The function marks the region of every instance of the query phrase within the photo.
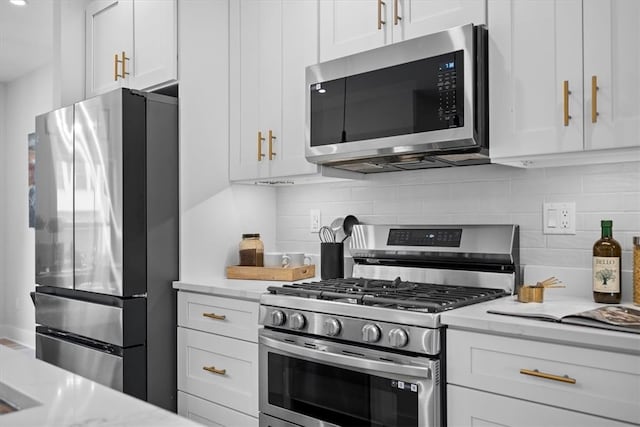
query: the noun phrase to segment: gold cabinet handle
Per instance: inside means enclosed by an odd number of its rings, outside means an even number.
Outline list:
[[[126,71],[126,63],[130,58],[126,57],[126,55],[124,51],[122,53],[122,59],[118,59],[118,54],[115,54],[114,65],[114,80],[116,80],[117,82],[118,77],[125,78],[126,75],[129,75],[129,72]],[[118,63],[122,63],[122,74],[118,74]]]
[[[399,0],[394,0],[394,25],[398,25],[399,21],[403,18],[399,16],[398,1]]]
[[[262,136],[262,132],[258,130],[257,143],[257,160],[262,162],[262,158],[266,156],[262,152],[262,142],[266,139]]]
[[[564,126],[568,126],[569,124],[569,119],[571,119],[571,116],[569,114],[569,94],[570,96],[571,92],[569,89],[569,82],[570,81],[567,80],[563,81],[563,122]]]
[[[591,118],[592,123],[596,123],[597,122],[597,118],[599,114],[597,110],[597,93],[599,89],[597,83],[597,76],[593,75],[595,76],[592,76],[592,88],[591,95],[592,99]]]
[[[125,78],[126,75],[130,75],[129,74],[126,70],[126,61],[130,60],[129,59],[126,55],[124,51],[122,51],[122,78]]]
[[[118,81],[117,80],[119,76],[118,71],[118,62],[119,64],[118,54],[115,54],[114,57],[114,81]]]
[[[226,375],[226,369],[218,369],[214,366],[209,366],[211,367],[204,366],[203,369],[204,370],[209,372],[212,373],[220,375]]]
[[[273,142],[276,138],[273,134],[273,130],[269,130],[268,135],[268,146],[269,156],[269,160],[273,160],[273,158],[276,154],[273,150]]]
[[[377,26],[378,30],[382,29],[382,25],[387,23],[383,20],[382,19],[382,6],[385,5],[384,1],[380,0],[378,0],[378,5],[377,3],[378,10],[377,8],[378,16],[378,21]]]
[[[520,374],[528,375],[562,382],[566,383],[575,384],[577,380],[566,375],[562,376],[541,372],[536,369],[532,370],[524,369],[520,369]]]
[[[202,313],[203,317],[206,317],[211,319],[220,320],[224,320],[226,319],[226,315],[220,315],[213,313]]]

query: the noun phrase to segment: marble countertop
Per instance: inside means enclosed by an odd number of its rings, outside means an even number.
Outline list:
[[[525,304],[514,301],[512,297],[506,297],[500,299],[472,305],[441,314],[441,322],[451,328],[460,329],[532,339],[537,339],[550,342],[631,353],[640,355],[640,334],[628,332],[621,332],[586,326],[578,326],[543,320],[499,314],[486,313],[489,309],[508,311],[518,310],[518,306],[534,304],[534,303]],[[548,301],[558,305],[566,305],[566,312],[577,312],[590,307],[595,308],[603,305],[586,298],[561,296],[548,298],[545,295],[545,305]]]
[[[103,386],[92,381],[36,359],[31,355],[0,345],[0,382],[39,403],[39,405],[11,413],[0,415],[0,427],[37,426],[111,426],[198,426],[199,424],[153,405]],[[2,386],[3,393],[10,393]]]
[[[259,301],[261,294],[266,293],[268,286],[281,286],[286,283],[297,283],[295,282],[273,281],[251,280],[231,279],[223,278],[213,280],[207,283],[198,283],[186,281],[177,281],[173,283],[173,287],[178,290],[196,292],[216,295],[226,297],[239,298],[248,300]],[[306,279],[297,282],[308,281],[317,281],[321,280],[319,276]]]

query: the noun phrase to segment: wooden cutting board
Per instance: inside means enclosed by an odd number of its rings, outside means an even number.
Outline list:
[[[279,281],[295,281],[315,276],[315,265],[305,265],[305,266],[286,268],[278,267],[263,267],[241,266],[228,266],[226,269],[227,278],[232,279],[258,280]]]

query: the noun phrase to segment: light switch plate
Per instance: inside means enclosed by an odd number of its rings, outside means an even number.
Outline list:
[[[543,203],[543,234],[559,234],[576,235],[576,213],[575,202],[560,202],[556,203]]]

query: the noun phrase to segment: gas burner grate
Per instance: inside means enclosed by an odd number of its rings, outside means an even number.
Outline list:
[[[434,313],[489,300],[507,295],[507,292],[501,289],[409,282],[403,281],[398,278],[392,281],[360,278],[345,278],[293,284],[286,284],[281,287],[269,287],[268,290],[273,294],[288,295],[379,307],[402,310],[418,311]]]

